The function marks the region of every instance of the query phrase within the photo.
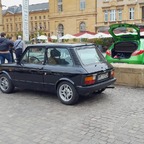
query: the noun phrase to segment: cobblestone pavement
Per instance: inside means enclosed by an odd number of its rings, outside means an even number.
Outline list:
[[[88,98],[82,98],[78,104],[73,106],[67,106],[60,103],[55,95],[40,92],[24,91],[17,91],[12,94],[2,94],[0,91],[0,144],[144,144],[144,88],[133,88],[117,86],[115,89],[108,89],[101,94],[92,96]]]

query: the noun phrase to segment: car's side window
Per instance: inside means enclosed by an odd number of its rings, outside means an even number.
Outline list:
[[[47,58],[48,56],[47,64],[52,65],[59,65],[72,66],[73,64],[73,62],[71,56],[69,52],[66,48],[49,48],[47,51]]]
[[[23,58],[22,59],[22,63],[38,64],[43,64],[44,60],[45,48],[39,47],[32,47],[28,49],[25,54]]]

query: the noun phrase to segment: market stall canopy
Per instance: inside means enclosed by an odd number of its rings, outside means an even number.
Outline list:
[[[48,39],[47,36],[43,35],[39,36],[38,35],[37,39],[42,40],[47,40]]]
[[[73,35],[77,37],[78,37],[86,33],[88,34],[95,35],[97,33],[88,31],[82,31],[84,32],[80,32]]]
[[[87,33],[85,33],[81,35],[76,38],[85,38],[89,39],[94,35]]]
[[[144,31],[139,33],[141,34],[139,35],[144,36]]]
[[[77,37],[70,34],[67,34],[59,38],[62,39],[73,39]]]
[[[113,37],[109,34],[107,34],[100,32],[96,34],[91,37],[90,38],[90,39],[97,38],[106,38]]]
[[[57,38],[57,36],[53,35],[49,38],[54,39],[56,40]]]

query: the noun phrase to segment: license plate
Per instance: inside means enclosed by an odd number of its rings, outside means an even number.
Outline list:
[[[98,76],[98,80],[100,80],[108,78],[108,73],[103,74],[99,75]]]

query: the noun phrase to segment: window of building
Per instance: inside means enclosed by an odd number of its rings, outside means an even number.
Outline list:
[[[129,11],[129,18],[130,20],[134,20],[134,8],[130,8]]]
[[[142,8],[142,20],[144,20],[144,5]]]
[[[31,23],[31,31],[33,31],[33,23]]]
[[[16,31],[18,31],[18,26],[19,25],[15,24]]]
[[[7,25],[7,33],[9,30],[9,25]]]
[[[115,21],[116,19],[116,10],[110,10],[110,21]]]
[[[41,16],[39,16],[39,19],[41,19]]]
[[[63,10],[62,0],[58,0],[58,12],[62,12]]]
[[[22,27],[20,23],[19,26],[20,32],[22,29]]]
[[[85,0],[80,0],[80,10],[84,10],[86,8],[86,4]]]
[[[108,22],[108,10],[105,10],[104,13],[104,21],[107,22]]]
[[[37,23],[35,23],[35,30],[37,30]]]
[[[118,11],[118,20],[121,21],[122,21],[122,10],[120,8]]]
[[[45,17],[47,16],[43,16],[43,19],[47,18]]]
[[[37,18],[37,16],[35,16],[35,21]]]
[[[46,22],[44,22],[44,31],[46,28]]]
[[[86,26],[85,22],[81,22],[80,25],[80,32],[86,31]]]
[[[33,17],[31,17],[31,20],[33,20]]]
[[[13,27],[12,24],[10,25],[11,31],[13,31]]]

